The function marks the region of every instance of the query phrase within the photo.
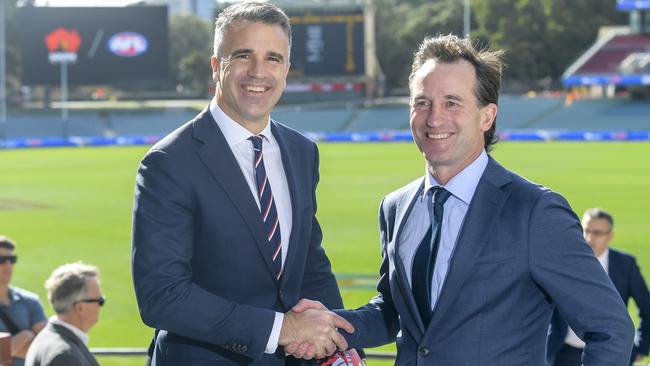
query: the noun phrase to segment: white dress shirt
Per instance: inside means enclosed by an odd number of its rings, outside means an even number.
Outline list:
[[[270,120],[260,134],[264,136],[262,148],[265,168],[273,195],[279,219],[282,250],[282,266],[285,263],[289,239],[292,227],[292,209],[288,185],[282,161],[280,149],[276,140],[271,131]],[[258,207],[260,206],[255,177],[253,141],[248,140],[253,134],[226,115],[219,107],[214,97],[209,108],[213,118],[223,134],[243,174]],[[284,314],[276,312],[274,323],[265,351],[267,353],[274,353],[277,347]]]
[[[568,327],[567,335],[566,336],[564,342],[569,345],[575,348],[584,348],[586,344],[580,339],[570,327]],[[598,261],[608,274],[609,254],[609,249],[606,249],[601,255],[597,257]]]
[[[451,179],[447,184],[442,187],[451,193],[444,205],[439,246],[436,257],[431,286],[431,308],[434,309],[444,285],[458,237],[470,203],[472,199],[479,181],[488,163],[488,158],[485,150],[468,166]],[[412,267],[415,254],[428,229],[431,225],[433,215],[432,208],[432,195],[428,193],[430,188],[440,186],[433,176],[427,170],[423,194],[417,198],[413,208],[406,221],[400,237],[399,255],[404,264],[408,281],[412,286]]]

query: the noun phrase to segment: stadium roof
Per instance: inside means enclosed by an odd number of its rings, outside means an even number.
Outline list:
[[[650,85],[650,68],[647,61],[650,56],[650,34],[631,34],[627,31],[616,30],[608,33],[602,37],[573,64],[567,70],[563,76],[563,82],[565,86],[596,85]]]

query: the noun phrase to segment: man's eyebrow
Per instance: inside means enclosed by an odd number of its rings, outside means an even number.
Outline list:
[[[449,99],[457,101],[464,101],[464,99],[458,95],[454,94],[449,94],[445,95],[445,98],[449,100]]]
[[[274,57],[278,59],[282,62],[284,62],[284,56],[282,54],[275,52],[271,52],[273,51],[269,52],[268,51],[268,56],[270,56]]]
[[[236,57],[243,54],[248,54],[252,53],[252,50],[250,49],[237,49],[232,52],[230,56],[231,58]]]

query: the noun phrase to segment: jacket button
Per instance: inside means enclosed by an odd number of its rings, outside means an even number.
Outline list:
[[[430,352],[429,348],[425,347],[422,347],[418,349],[418,352],[419,356],[424,357],[428,356]]]

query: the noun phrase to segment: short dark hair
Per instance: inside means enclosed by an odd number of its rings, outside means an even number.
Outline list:
[[[227,7],[219,14],[215,22],[214,43],[214,53],[217,57],[221,57],[222,47],[224,35],[232,24],[237,21],[261,22],[270,25],[279,25],[287,36],[289,43],[289,48],[291,48],[292,35],[289,17],[278,7],[272,4],[251,1],[238,3]]]
[[[503,51],[493,51],[486,48],[478,49],[468,37],[463,38],[450,34],[425,38],[415,53],[409,78],[409,87],[417,72],[425,62],[431,59],[445,63],[453,63],[461,59],[466,60],[474,66],[477,83],[474,92],[480,106],[485,106],[491,103],[498,105],[499,92],[501,84],[502,70],[504,66],[502,59]],[[496,115],[492,127],[484,133],[485,145],[485,150],[490,152],[498,140],[496,132]]]
[[[611,229],[612,231],[614,224],[613,216],[607,211],[601,208],[590,208],[586,210],[583,216],[584,217],[589,217],[593,219],[602,219],[606,220],[609,224],[610,231]]]
[[[11,250],[15,250],[16,245],[14,241],[10,238],[6,236],[0,235],[0,248],[3,248]]]

